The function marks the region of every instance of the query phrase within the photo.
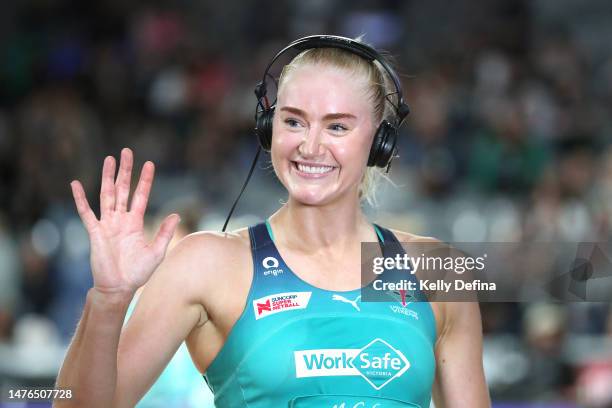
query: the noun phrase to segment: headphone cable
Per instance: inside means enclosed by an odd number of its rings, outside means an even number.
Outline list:
[[[225,232],[226,228],[231,217],[237,204],[247,185],[253,173],[261,151],[261,147],[258,143],[258,147],[246,179],[243,185],[239,194],[233,204],[226,219],[221,232]]]

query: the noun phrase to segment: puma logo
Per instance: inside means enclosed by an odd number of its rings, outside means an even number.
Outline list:
[[[335,300],[350,304],[358,311],[360,311],[360,308],[357,303],[361,298],[361,294],[354,300],[350,300],[345,297],[341,295],[335,294],[333,294],[332,299]]]

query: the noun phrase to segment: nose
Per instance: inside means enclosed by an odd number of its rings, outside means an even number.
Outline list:
[[[323,154],[322,137],[322,133],[321,129],[317,126],[313,126],[305,134],[301,143],[298,148],[300,155],[305,158],[309,158],[318,156]]]

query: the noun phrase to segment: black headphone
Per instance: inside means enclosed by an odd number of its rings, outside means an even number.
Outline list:
[[[270,105],[266,97],[267,93],[266,82],[267,78],[272,78],[276,84],[275,79],[268,72],[277,59],[288,51],[294,49],[301,51],[316,48],[339,48],[350,52],[371,62],[378,61],[385,70],[393,82],[397,93],[397,105],[393,105],[397,119],[392,123],[384,118],[376,131],[370,151],[367,166],[388,167],[396,152],[397,134],[399,127],[410,111],[409,107],[404,101],[400,81],[396,73],[382,56],[372,47],[346,37],[327,35],[314,35],[301,38],[292,42],[276,54],[266,68],[261,82],[257,84],[254,91],[258,101],[255,118],[256,123],[255,132],[262,148],[267,151],[271,149],[272,137],[272,126],[275,108],[275,102]]]
[[[272,137],[272,126],[275,107],[275,102],[269,105],[267,97],[266,79],[270,78],[276,83],[275,79],[268,71],[279,57],[291,49],[302,51],[307,49],[320,48],[337,48],[345,50],[357,55],[371,62],[378,61],[385,70],[395,85],[397,96],[397,105],[393,104],[396,118],[392,123],[387,120],[383,119],[376,132],[370,152],[367,165],[388,168],[396,152],[397,132],[399,127],[410,111],[408,105],[404,102],[400,82],[398,76],[384,58],[372,47],[346,37],[327,35],[316,35],[305,37],[292,42],[276,54],[266,68],[261,82],[256,85],[255,92],[258,102],[255,117],[256,124],[255,131],[259,141],[259,145],[245,181],[229,212],[222,229],[224,232],[240,198],[244,191],[253,173],[260,153],[262,149],[269,151],[271,147]]]

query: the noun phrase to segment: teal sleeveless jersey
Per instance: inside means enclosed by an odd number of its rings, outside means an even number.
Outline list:
[[[261,223],[249,229],[254,265],[254,274],[245,309],[231,331],[224,345],[209,367],[204,377],[214,394],[216,408],[271,408],[282,407],[311,408],[429,407],[435,368],[434,348],[436,337],[436,324],[431,305],[425,301],[406,302],[398,298],[383,302],[361,302],[361,289],[350,291],[329,291],[312,286],[295,275],[284,262],[275,246],[267,223]],[[384,256],[393,256],[401,250],[394,235],[386,229],[375,226]]]

